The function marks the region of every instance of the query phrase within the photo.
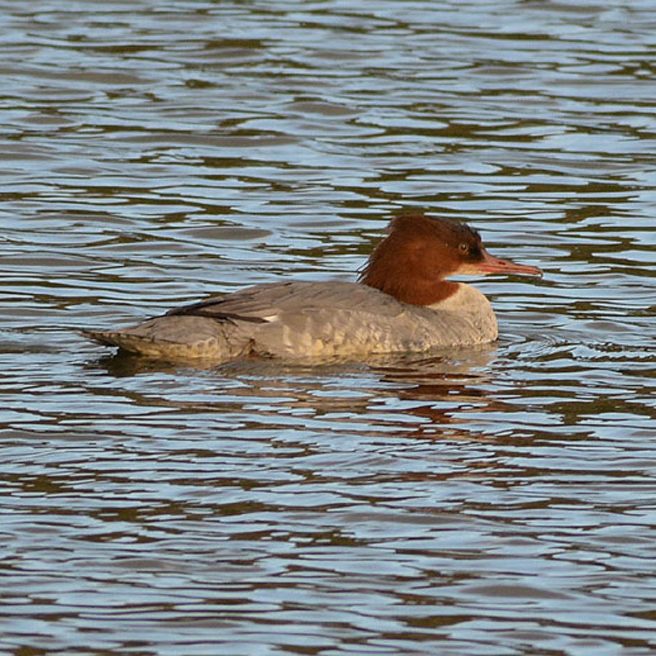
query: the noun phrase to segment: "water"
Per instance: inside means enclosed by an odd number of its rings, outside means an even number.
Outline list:
[[[54,0],[35,4],[0,2],[2,166],[0,215],[1,391],[0,649],[6,654],[199,655],[385,654],[605,656],[656,652],[654,561],[656,372],[654,247],[656,239],[654,55],[656,43],[653,3],[423,2],[79,2]],[[119,356],[79,338],[76,328],[118,326],[207,295],[255,283],[295,278],[350,280],[383,230],[391,211],[404,205],[470,221],[482,232],[493,253],[538,265],[546,271],[543,281],[493,278],[475,283],[494,301],[501,328],[501,341],[484,349],[313,367],[251,361],[209,369],[154,364]]]

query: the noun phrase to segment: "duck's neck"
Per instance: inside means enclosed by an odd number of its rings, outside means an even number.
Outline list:
[[[414,305],[427,306],[433,305],[452,297],[459,289],[459,283],[442,280],[437,281],[422,279],[408,279],[401,276],[392,279],[388,276],[380,277],[376,276],[375,270],[365,271],[360,281],[361,283],[379,290],[392,296],[401,302]]]

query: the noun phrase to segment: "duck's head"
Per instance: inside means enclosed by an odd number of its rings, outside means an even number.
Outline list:
[[[389,294],[403,302],[418,305],[431,305],[451,296],[457,289],[457,283],[449,282],[446,278],[458,274],[488,274],[497,273],[542,276],[541,270],[533,266],[519,264],[490,255],[484,247],[479,233],[464,223],[444,218],[431,218],[420,212],[406,212],[396,217],[390,222],[388,234],[377,246],[369,258],[359,277],[360,282]]]

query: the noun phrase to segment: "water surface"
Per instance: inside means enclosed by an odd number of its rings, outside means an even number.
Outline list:
[[[0,193],[0,365],[1,558],[0,647],[6,654],[200,655],[385,654],[605,656],[656,652],[654,549],[656,474],[655,184],[656,114],[654,67],[656,24],[652,2],[369,2],[78,2],[55,0],[34,4],[0,2],[2,166]],[[487,348],[314,367],[251,360],[210,369],[152,363],[119,356],[81,339],[75,329],[124,325],[184,302],[251,284],[296,278],[352,280],[395,208],[418,207],[475,224],[495,254],[541,266],[544,280],[490,278],[475,283],[493,300],[502,330],[499,342]]]

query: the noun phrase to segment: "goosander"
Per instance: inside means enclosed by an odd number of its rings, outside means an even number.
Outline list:
[[[358,359],[368,355],[398,352],[421,352],[440,347],[477,345],[494,341],[498,337],[497,321],[489,301],[481,292],[468,284],[445,280],[450,275],[491,273],[541,275],[540,269],[491,256],[483,246],[480,235],[466,224],[443,218],[432,218],[418,212],[407,212],[392,219],[386,236],[377,246],[360,272],[358,282],[309,282],[297,281],[262,284],[173,309],[163,315],[125,329],[112,331],[83,330],[85,336],[100,343],[152,358],[171,360],[205,359],[220,362],[253,355],[291,359],[337,358]]]

